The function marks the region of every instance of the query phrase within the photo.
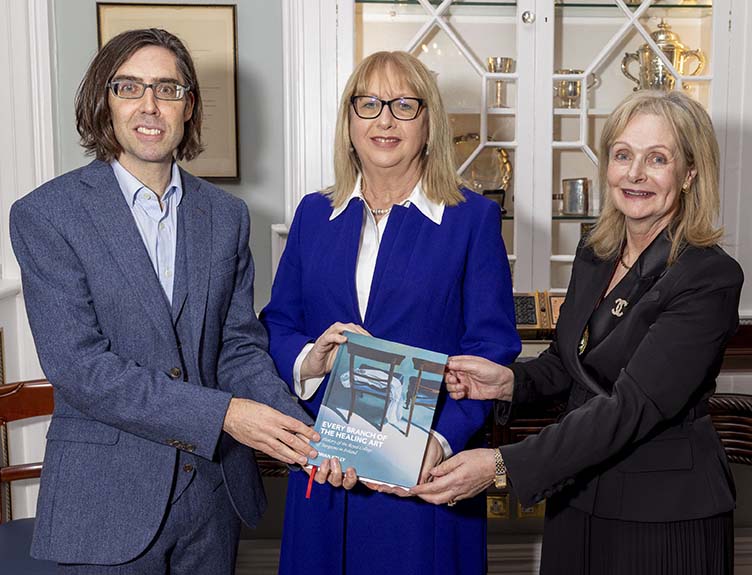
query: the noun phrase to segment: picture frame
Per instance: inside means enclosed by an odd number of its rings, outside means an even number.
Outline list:
[[[98,44],[100,48],[115,35],[127,30],[143,28],[162,28],[180,38],[191,53],[195,65],[203,103],[202,141],[206,149],[192,161],[181,161],[180,165],[194,175],[205,178],[237,180],[240,176],[237,125],[237,55],[236,6],[231,4],[153,4],[97,2]]]
[[[540,302],[540,292],[517,292],[513,296],[517,329],[540,329],[546,327],[542,312]]]
[[[558,320],[561,306],[564,302],[566,295],[564,294],[552,294],[548,293],[548,302],[549,316],[550,326],[552,329],[556,327]]]

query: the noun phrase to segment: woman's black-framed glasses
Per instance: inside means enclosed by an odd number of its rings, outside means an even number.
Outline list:
[[[350,100],[354,110],[357,116],[363,119],[374,119],[380,116],[385,106],[389,108],[393,117],[399,120],[406,121],[414,120],[417,117],[424,105],[424,100],[419,98],[403,97],[397,98],[387,101],[371,96],[352,96]]]

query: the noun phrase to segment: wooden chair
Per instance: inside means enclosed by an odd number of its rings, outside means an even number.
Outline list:
[[[418,372],[418,377],[410,377],[409,384],[408,396],[410,404],[408,420],[405,435],[409,435],[413,413],[416,405],[432,407],[436,405],[440,391],[444,370],[444,364],[418,358],[413,358],[413,366]],[[426,379],[422,376],[426,373],[439,375],[438,379],[430,378]]]
[[[346,344],[349,355],[349,371],[351,399],[346,420],[349,424],[356,400],[356,395],[359,393],[373,396],[383,400],[384,405],[378,429],[382,431],[388,408],[391,389],[391,383],[396,367],[400,365],[404,359],[404,355],[368,348],[349,341]],[[385,371],[387,375],[385,384],[375,380],[369,382],[369,376],[358,376],[363,380],[363,384],[356,384],[355,375],[355,365],[356,357],[360,357],[371,362],[378,362],[388,366]]]
[[[10,496],[10,482],[24,479],[37,478],[41,475],[42,463],[31,463],[10,465],[7,447],[8,443],[7,423],[33,417],[52,414],[53,398],[52,386],[45,380],[36,380],[0,386],[0,571],[4,575],[27,575],[56,573],[57,567],[55,562],[43,561],[32,559],[29,555],[34,524],[34,518],[13,520]]]

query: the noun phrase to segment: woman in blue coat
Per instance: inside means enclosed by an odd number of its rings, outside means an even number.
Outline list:
[[[271,300],[261,316],[270,334],[270,351],[278,369],[312,417],[316,416],[326,388],[326,377],[345,330],[366,332],[380,338],[449,354],[475,354],[507,365],[518,355],[521,346],[515,328],[510,271],[500,232],[500,207],[463,187],[454,170],[453,146],[447,117],[433,76],[421,62],[405,52],[380,52],[367,57],[355,70],[346,87],[340,108],[335,143],[335,184],[324,192],[307,195],[298,207],[274,283]],[[428,573],[485,574],[486,548],[485,500],[483,494],[452,506],[436,507],[416,499],[373,491],[356,481],[353,469],[344,478],[347,490],[334,487],[343,483],[342,471],[336,459],[324,464],[316,479],[330,481],[315,487],[311,499],[305,499],[307,476],[303,470],[290,473],[279,573],[338,574]],[[465,448],[480,445],[490,404],[479,401],[457,402],[444,394],[440,399],[421,474],[422,481],[430,468]]]

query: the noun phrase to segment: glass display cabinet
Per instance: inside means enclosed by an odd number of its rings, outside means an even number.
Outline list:
[[[704,104],[713,118],[724,155],[726,120],[729,113],[730,87],[742,68],[729,52],[733,11],[747,9],[736,0],[519,0],[515,2],[479,0],[319,0],[318,33],[330,36],[322,40],[316,63],[309,52],[305,72],[311,75],[311,61],[320,71],[322,97],[338,96],[354,64],[376,50],[405,50],[419,57],[435,74],[454,133],[458,169],[472,189],[502,204],[505,211],[502,232],[513,269],[515,292],[565,292],[577,243],[599,214],[600,200],[596,152],[602,126],[611,110],[632,90],[646,88],[684,90]],[[317,157],[326,173],[336,114],[336,106],[330,111],[323,110],[317,118],[322,154]]]

